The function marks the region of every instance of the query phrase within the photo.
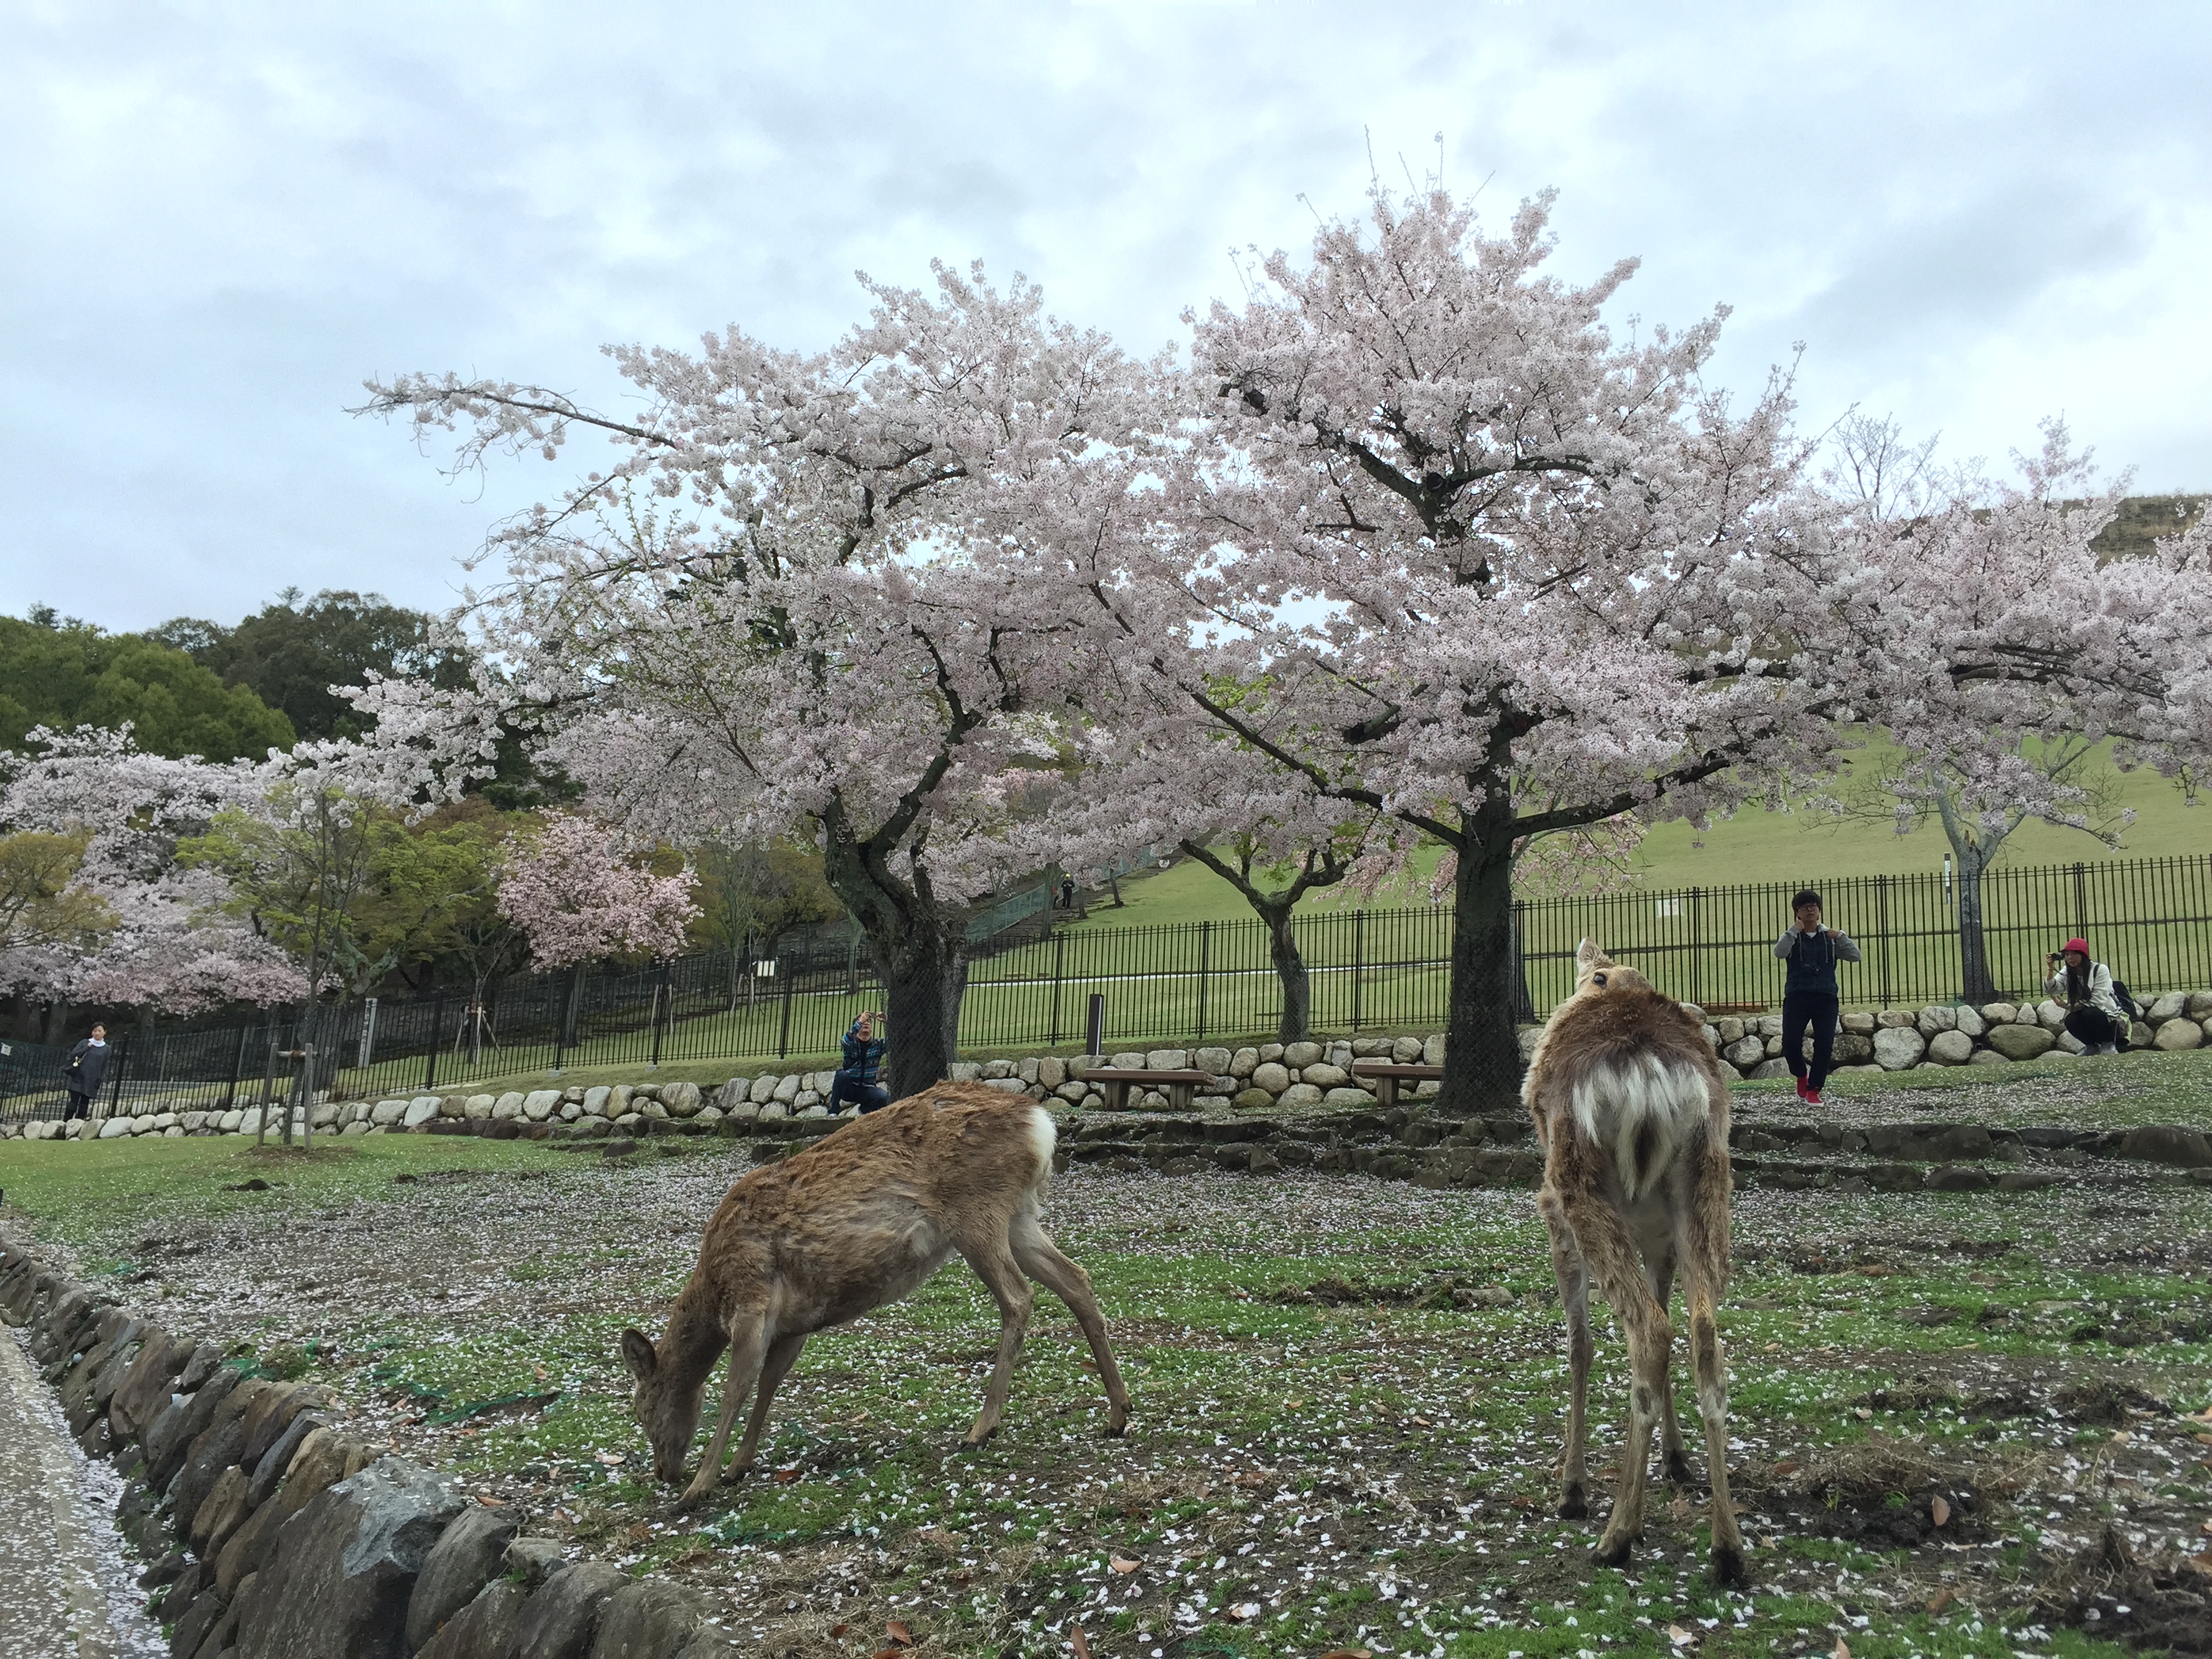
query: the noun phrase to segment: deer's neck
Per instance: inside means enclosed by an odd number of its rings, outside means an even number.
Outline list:
[[[728,1334],[714,1296],[695,1278],[677,1299],[664,1341],[663,1364],[688,1382],[706,1377],[728,1346]]]

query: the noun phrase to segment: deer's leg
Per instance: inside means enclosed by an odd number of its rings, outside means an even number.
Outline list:
[[[1678,1489],[1688,1487],[1692,1478],[1685,1453],[1673,1386],[1671,1329],[1665,1361],[1666,1384],[1662,1394],[1662,1412],[1660,1428],[1662,1462],[1667,1480]],[[1657,1260],[1646,1261],[1652,1295],[1662,1310],[1670,1308],[1675,1266],[1675,1249],[1670,1242]]]
[[[1539,1206],[1550,1232],[1552,1255],[1565,1316],[1570,1376],[1570,1396],[1564,1447],[1559,1513],[1562,1518],[1581,1519],[1588,1516],[1586,1457],[1588,1383],[1595,1349],[1589,1315],[1589,1273],[1556,1191],[1547,1185],[1539,1195]]]
[[[1660,1417],[1671,1335],[1667,1312],[1653,1297],[1632,1237],[1614,1209],[1594,1189],[1577,1183],[1581,1189],[1562,1191],[1562,1208],[1591,1275],[1615,1311],[1622,1327],[1630,1361],[1631,1383],[1627,1427],[1613,1506],[1595,1558],[1603,1565],[1622,1565],[1640,1534],[1652,1429]]]
[[[1717,1330],[1717,1305],[1726,1282],[1729,1256],[1728,1164],[1724,1152],[1706,1154],[1681,1220],[1690,1357],[1705,1432],[1711,1498],[1711,1523],[1712,1573],[1723,1585],[1740,1587],[1749,1583],[1742,1539],[1730,1495],[1727,1472],[1728,1408],[1725,1355]]]
[[[1034,1300],[1030,1283],[1015,1261],[1006,1236],[1001,1234],[961,1252],[997,1300],[1003,1324],[997,1354],[982,1409],[965,1438],[968,1444],[980,1444],[995,1432],[1000,1420],[1010,1387],[1012,1367],[1023,1341]]]
[[[1085,1269],[1060,1251],[1042,1230],[1034,1212],[1025,1209],[1018,1213],[1010,1231],[1010,1243],[1017,1264],[1027,1276],[1047,1287],[1068,1307],[1082,1329],[1105,1389],[1109,1407],[1109,1427],[1117,1436],[1125,1431],[1129,1411],[1129,1397],[1109,1342],[1107,1328]]]
[[[725,1449],[740,1405],[751,1389],[761,1367],[765,1340],[764,1321],[759,1315],[740,1315],[732,1320],[730,1330],[731,1346],[723,1398],[715,1429],[702,1467],[678,1501],[685,1508],[699,1503],[712,1493],[717,1485]]]
[[[805,1332],[779,1335],[768,1347],[754,1392],[753,1407],[737,1455],[725,1479],[739,1478],[755,1468],[757,1448],[766,1425],[775,1392],[797,1360],[808,1336]]]

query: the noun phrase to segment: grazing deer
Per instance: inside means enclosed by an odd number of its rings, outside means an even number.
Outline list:
[[[1715,1308],[1725,1288],[1729,1254],[1729,1095],[1715,1056],[1694,1019],[1633,969],[1616,965],[1588,939],[1578,950],[1577,991],[1554,1012],[1534,1052],[1522,1091],[1547,1159],[1539,1206],[1547,1223],[1568,1328],[1571,1389],[1559,1514],[1571,1518],[1587,1516],[1585,1450],[1588,1381],[1593,1352],[1588,1306],[1591,1279],[1614,1309],[1626,1334],[1632,1377],[1627,1431],[1613,1507],[1595,1555],[1601,1565],[1621,1565],[1641,1532],[1651,1428],[1658,1421],[1668,1479],[1680,1487],[1690,1482],[1671,1390],[1672,1333],[1668,1309],[1677,1265],[1684,1275],[1691,1362],[1705,1432],[1710,1484],[1712,1572],[1725,1585],[1747,1582],[1742,1543],[1727,1486],[1727,1382]]]
[[[732,1475],[750,1471],[774,1395],[811,1334],[849,1322],[914,1292],[957,1252],[976,1271],[998,1303],[1002,1322],[994,1370],[967,1443],[979,1444],[997,1430],[1032,1306],[1031,1279],[1047,1286],[1070,1308],[1084,1332],[1107,1393],[1111,1431],[1124,1431],[1129,1404],[1086,1273],[1056,1248],[1041,1225],[1039,1201],[1051,1174],[1057,1132],[1052,1116],[1037,1103],[978,1084],[943,1083],[859,1119],[807,1150],[750,1172],[732,1186],[708,1224],[697,1262],[658,1345],[634,1328],[622,1333],[621,1352],[635,1380],[634,1413],[648,1436],[659,1478],[677,1482],[700,1420],[707,1378],[726,1348],[731,1355],[720,1417],[702,1466],[682,1497],[689,1506],[714,1491],[735,1416],[749,1392],[757,1395]]]

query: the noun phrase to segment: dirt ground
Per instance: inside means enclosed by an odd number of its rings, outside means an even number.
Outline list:
[[[780,1399],[762,1471],[692,1515],[653,1483],[614,1341],[625,1323],[655,1331],[715,1202],[751,1155],[724,1141],[651,1142],[630,1159],[398,1137],[332,1150],[327,1179],[277,1155],[233,1154],[200,1176],[220,1206],[156,1183],[48,1227],[91,1270],[114,1273],[167,1321],[247,1345],[268,1370],[313,1380],[377,1437],[528,1509],[532,1526],[586,1553],[672,1571],[713,1590],[726,1624],[777,1656],[913,1650],[958,1655],[1593,1655],[1599,1652],[2063,1654],[2104,1645],[2212,1651],[2203,1592],[2212,1589],[2212,1188],[2145,1165],[2063,1169],[2062,1185],[2029,1193],[1738,1192],[1735,1281],[1723,1320],[1733,1376],[1731,1462],[1756,1581],[1748,1595],[1714,1593],[1704,1577],[1703,1494],[1654,1485],[1641,1547],[1625,1572],[1590,1566],[1597,1525],[1553,1516],[1565,1370],[1556,1294],[1529,1193],[1431,1190],[1356,1176],[1113,1173],[1079,1165],[1055,1181],[1048,1223],[1095,1278],[1137,1401],[1130,1433],[1115,1440],[1073,1321],[1043,1295],[1002,1433],[979,1450],[962,1448],[996,1336],[995,1312],[957,1262],[912,1300],[811,1344]],[[1625,1400],[1620,1348],[1602,1325],[1590,1466],[1610,1486]]]

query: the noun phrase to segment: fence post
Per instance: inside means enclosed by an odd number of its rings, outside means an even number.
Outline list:
[[[661,1061],[664,1030],[672,1012],[669,1005],[672,994],[671,964],[664,961],[655,990],[653,1016],[652,1023],[650,1065],[656,1069]]]
[[[119,1115],[120,1086],[130,1059],[131,1040],[130,1032],[126,1030],[121,1036],[118,1043],[112,1074],[112,1083],[109,1094],[109,1117]]]
[[[1364,951],[1364,908],[1355,909],[1352,920],[1352,965],[1353,977],[1352,989],[1351,1029],[1355,1034],[1360,1030],[1362,1010],[1362,992]]]
[[[2075,906],[2074,936],[2087,938],[2089,934],[2086,899],[2086,864],[2077,861],[2071,866]]]
[[[1093,992],[1089,998],[1086,1024],[1086,1054],[1103,1056],[1104,1050],[1105,999],[1103,994]]]
[[[223,1103],[224,1109],[234,1107],[237,1087],[242,1073],[243,1059],[251,1028],[242,1024],[239,1029],[229,1071]]]
[[[796,975],[795,957],[792,963],[779,963],[779,974],[782,981],[782,1000],[780,1019],[778,1056],[780,1060],[787,1056],[793,994],[793,984]]]
[[[1060,1028],[1066,935],[1056,928],[1054,934],[1054,953],[1048,1046],[1056,1047],[1060,1041]]]
[[[434,1005],[423,1089],[427,1092],[434,1087],[438,1054],[442,1040],[443,1016],[447,999],[446,993],[440,992]]]
[[[1202,1041],[1206,1034],[1208,1011],[1208,994],[1211,921],[1200,923],[1197,1025],[1197,1036]]]
[[[1701,1008],[1705,1003],[1702,983],[1703,953],[1702,944],[1702,887],[1692,887],[1687,895],[1689,911],[1687,933],[1690,952],[1690,1001]]]
[[[1881,1008],[1888,1009],[1891,1001],[1889,896],[1891,879],[1887,875],[1877,875],[1875,879],[1877,906],[1877,922],[1878,936],[1881,942],[1878,1000]]]

